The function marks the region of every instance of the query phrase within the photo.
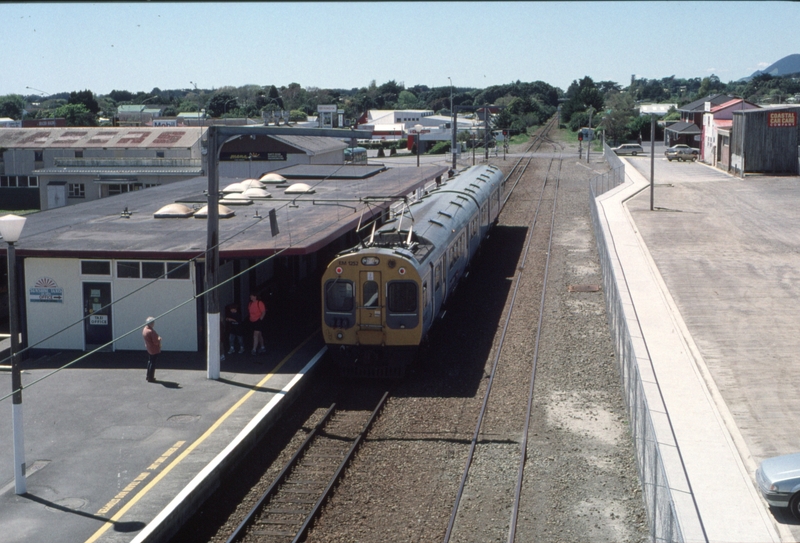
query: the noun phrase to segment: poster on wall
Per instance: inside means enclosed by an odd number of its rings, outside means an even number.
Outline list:
[[[797,112],[772,112],[768,114],[768,127],[797,127]]]
[[[63,289],[57,285],[56,281],[48,277],[41,277],[36,282],[29,290],[29,302],[40,302],[63,303]]]

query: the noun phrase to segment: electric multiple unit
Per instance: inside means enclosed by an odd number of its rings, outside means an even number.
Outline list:
[[[323,302],[322,331],[329,350],[344,374],[381,377],[401,376],[413,359],[417,348],[424,340],[492,226],[498,218],[503,202],[505,184],[502,172],[494,166],[475,166],[459,173],[404,208],[357,246],[338,255],[329,265],[322,278],[322,296]]]

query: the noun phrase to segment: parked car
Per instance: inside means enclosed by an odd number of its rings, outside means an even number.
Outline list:
[[[617,155],[629,155],[636,156],[637,154],[644,153],[642,146],[638,144],[624,144],[612,149]]]
[[[800,453],[786,455],[769,458],[761,462],[756,471],[756,481],[762,495],[769,505],[776,507],[788,507],[795,518],[800,519]]]
[[[678,144],[665,150],[665,155],[669,162],[675,159],[683,161],[685,160],[689,160],[693,161],[698,159],[699,154],[699,150],[691,147],[685,144]]]

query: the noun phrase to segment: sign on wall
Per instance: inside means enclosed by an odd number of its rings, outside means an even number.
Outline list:
[[[797,112],[770,112],[768,115],[768,127],[793,127],[797,126]]]
[[[40,302],[63,303],[63,289],[57,285],[56,281],[48,277],[41,277],[36,282],[34,286],[29,289],[29,302]]]

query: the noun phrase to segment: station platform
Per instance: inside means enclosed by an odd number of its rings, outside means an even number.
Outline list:
[[[597,199],[605,236],[619,263],[618,278],[630,296],[629,311],[638,318],[633,335],[641,369],[644,394],[659,401],[648,405],[655,426],[657,446],[664,451],[666,480],[659,481],[672,495],[683,540],[711,543],[800,541],[800,524],[784,511],[769,508],[759,495],[752,475],[759,461],[770,456],[800,451],[800,372],[795,371],[800,345],[798,305],[800,298],[800,181],[797,177],[750,176],[742,180],[700,163],[666,162],[662,146],[656,146],[654,210],[650,211],[650,156],[625,158],[627,182]],[[146,383],[144,352],[98,353],[25,389],[23,396],[28,495],[14,495],[10,400],[0,422],[0,543],[43,541],[55,543],[140,543],[156,541],[193,504],[192,495],[203,492],[248,443],[250,433],[273,422],[298,391],[325,351],[317,334],[291,352],[273,352],[262,358],[246,354],[227,357],[219,380],[207,380],[203,353],[163,353],[154,383]],[[82,353],[64,352],[33,358],[25,363],[23,381],[28,386]],[[0,385],[10,392],[10,376],[3,370]]]
[[[11,401],[6,399],[0,423],[0,543],[160,542],[173,523],[181,521],[197,498],[216,486],[216,479],[253,444],[252,435],[272,424],[303,387],[303,378],[312,372],[326,349],[318,332],[293,349],[276,347],[264,355],[239,354],[225,355],[219,380],[207,380],[205,353],[161,353],[155,383],[145,381],[146,354],[142,352],[97,352],[64,371],[52,372],[85,353],[70,351],[32,357],[23,364],[23,416],[27,494],[16,496],[14,487]],[[11,393],[10,372],[0,370],[0,386]]]
[[[624,157],[626,183],[597,198],[604,239],[613,254],[617,286],[626,292],[620,313],[627,319],[635,365],[640,374],[642,398],[654,426],[648,447],[659,449],[665,474],[655,486],[668,487],[674,506],[673,526],[660,526],[666,533],[677,528],[687,541],[714,542],[800,541],[800,524],[784,510],[769,507],[758,492],[753,474],[759,462],[767,457],[800,451],[800,378],[796,371],[800,349],[800,315],[796,310],[800,297],[800,218],[796,203],[800,198],[800,178],[752,175],[739,179],[703,163],[667,162],[661,145],[656,145],[651,208],[650,149],[646,144],[646,156]],[[663,519],[668,518],[663,501],[651,513]]]

